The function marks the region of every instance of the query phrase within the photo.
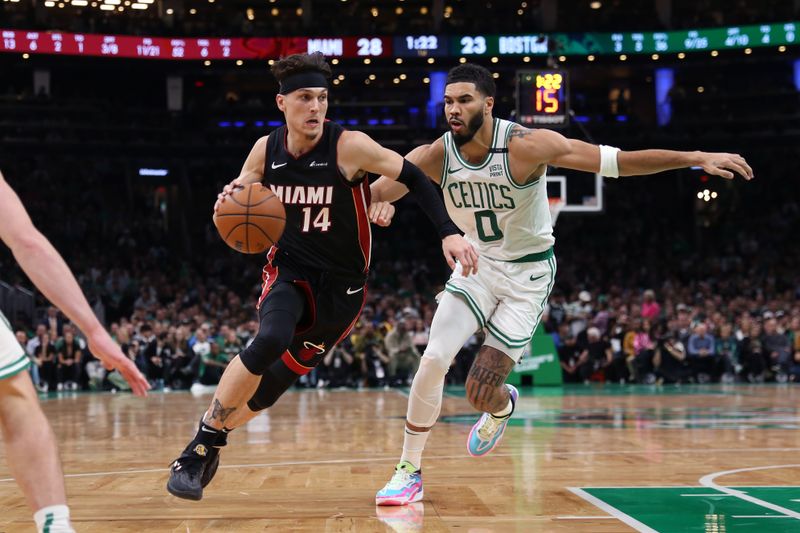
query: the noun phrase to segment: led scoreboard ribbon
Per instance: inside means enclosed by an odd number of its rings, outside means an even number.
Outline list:
[[[604,54],[670,53],[798,44],[799,21],[782,23],[662,32],[590,33],[564,33],[509,35],[487,35],[481,34],[453,36],[438,35],[364,36],[325,38],[302,37],[196,38],[147,37],[16,30],[0,30],[0,52],[112,57],[200,60],[272,59],[294,53],[319,51],[327,56],[348,58],[369,57],[444,57],[531,56],[551,54],[575,55]]]
[[[800,23],[794,22],[782,23],[662,32],[604,33],[560,34],[551,34],[552,46],[554,53],[569,55],[606,54],[667,53],[687,52],[707,50],[720,50],[753,47],[788,45],[798,44]]]
[[[374,37],[311,38],[307,37],[289,38],[174,38],[129,36],[10,30],[1,30],[0,51],[35,54],[77,55],[109,57],[203,60],[276,58],[295,53],[307,53],[319,51],[329,56],[348,57],[366,57],[387,56],[391,55],[391,38]]]

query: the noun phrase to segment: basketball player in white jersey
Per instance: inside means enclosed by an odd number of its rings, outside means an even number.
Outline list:
[[[472,406],[483,413],[468,436],[467,448],[471,456],[485,456],[499,443],[519,393],[505,381],[536,329],[554,282],[556,263],[553,251],[554,238],[548,205],[545,172],[549,165],[597,173],[610,177],[650,174],[690,166],[700,166],[708,173],[732,179],[735,172],[750,180],[754,174],[743,158],[735,154],[649,150],[627,152],[565,138],[552,130],[531,130],[492,116],[495,86],[491,73],[480,65],[462,64],[448,72],[443,108],[451,130],[431,144],[415,148],[407,157],[441,186],[449,215],[479,254],[477,274],[465,278],[458,265],[449,279],[433,320],[429,342],[413,382],[409,399],[402,456],[390,482],[375,495],[378,505],[402,505],[422,500],[423,492],[420,470],[422,452],[430,430],[439,415],[445,375],[455,355],[470,336],[479,328],[486,331],[486,340],[475,359],[466,382],[467,397]],[[382,178],[372,185],[372,221],[385,224],[393,212],[382,202],[393,202],[406,193],[401,184]]]
[[[38,403],[37,396],[27,370],[30,362],[23,349],[18,343],[6,318],[0,312],[0,419],[9,469],[21,488],[31,509],[39,532],[60,533],[74,531],[70,524],[62,470],[53,433]],[[150,386],[133,363],[126,357],[97,320],[70,270],[56,250],[35,227],[18,197],[0,174],[0,240],[9,246],[21,268],[48,299],[60,308],[86,335],[91,353],[100,359],[108,369],[117,368],[138,396],[145,396]]]

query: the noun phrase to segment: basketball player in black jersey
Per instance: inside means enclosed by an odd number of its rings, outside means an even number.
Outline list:
[[[276,62],[271,69],[281,86],[275,101],[287,120],[285,125],[255,142],[239,177],[224,188],[214,209],[237,187],[258,181],[270,186],[286,207],[287,223],[280,241],[269,250],[263,273],[263,289],[258,305],[261,329],[251,345],[230,362],[224,373],[211,404],[202,419],[196,435],[172,466],[167,490],[177,497],[199,500],[218,467],[220,447],[225,446],[227,433],[270,406],[302,375],[314,368],[328,352],[350,332],[364,305],[371,250],[369,218],[370,191],[366,172],[393,177],[410,189],[425,212],[429,214],[442,239],[443,253],[452,268],[457,260],[467,274],[473,271],[478,259],[473,248],[463,240],[447,213],[436,189],[422,171],[396,153],[382,147],[363,133],[343,130],[338,124],[324,121],[328,105],[328,81],[332,72],[321,54],[297,54]]]

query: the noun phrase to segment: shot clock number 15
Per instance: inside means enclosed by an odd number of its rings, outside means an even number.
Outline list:
[[[547,73],[543,74],[537,74],[535,78],[535,108],[537,112],[551,114],[560,112],[562,85],[564,80],[562,74],[558,73]]]
[[[568,76],[567,70],[529,70],[517,72],[517,117],[520,124],[530,127],[554,127],[559,128],[568,125],[569,119]]]

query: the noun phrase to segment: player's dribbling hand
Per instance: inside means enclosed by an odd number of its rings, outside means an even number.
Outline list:
[[[130,386],[134,394],[138,396],[146,396],[150,386],[145,378],[130,359],[123,354],[120,348],[103,329],[99,329],[87,335],[89,348],[92,354],[99,359],[107,370],[117,369]]]
[[[744,179],[749,180],[754,178],[753,171],[744,158],[738,154],[697,152],[699,166],[701,166],[706,173],[710,174],[720,176],[726,179],[734,179],[734,172],[741,175]]]
[[[390,202],[375,202],[370,204],[368,212],[369,216],[371,222],[379,226],[386,227],[390,225],[395,213],[395,208]]]
[[[222,192],[218,194],[217,199],[214,206],[214,211],[215,215],[222,203],[224,203],[227,197],[234,192],[234,190],[243,186],[241,178],[237,178],[232,180],[229,184],[225,185]]]
[[[467,276],[478,271],[478,255],[474,248],[460,235],[449,235],[442,240],[442,247],[445,258],[451,269],[456,269],[456,259],[462,268],[462,275]]]

